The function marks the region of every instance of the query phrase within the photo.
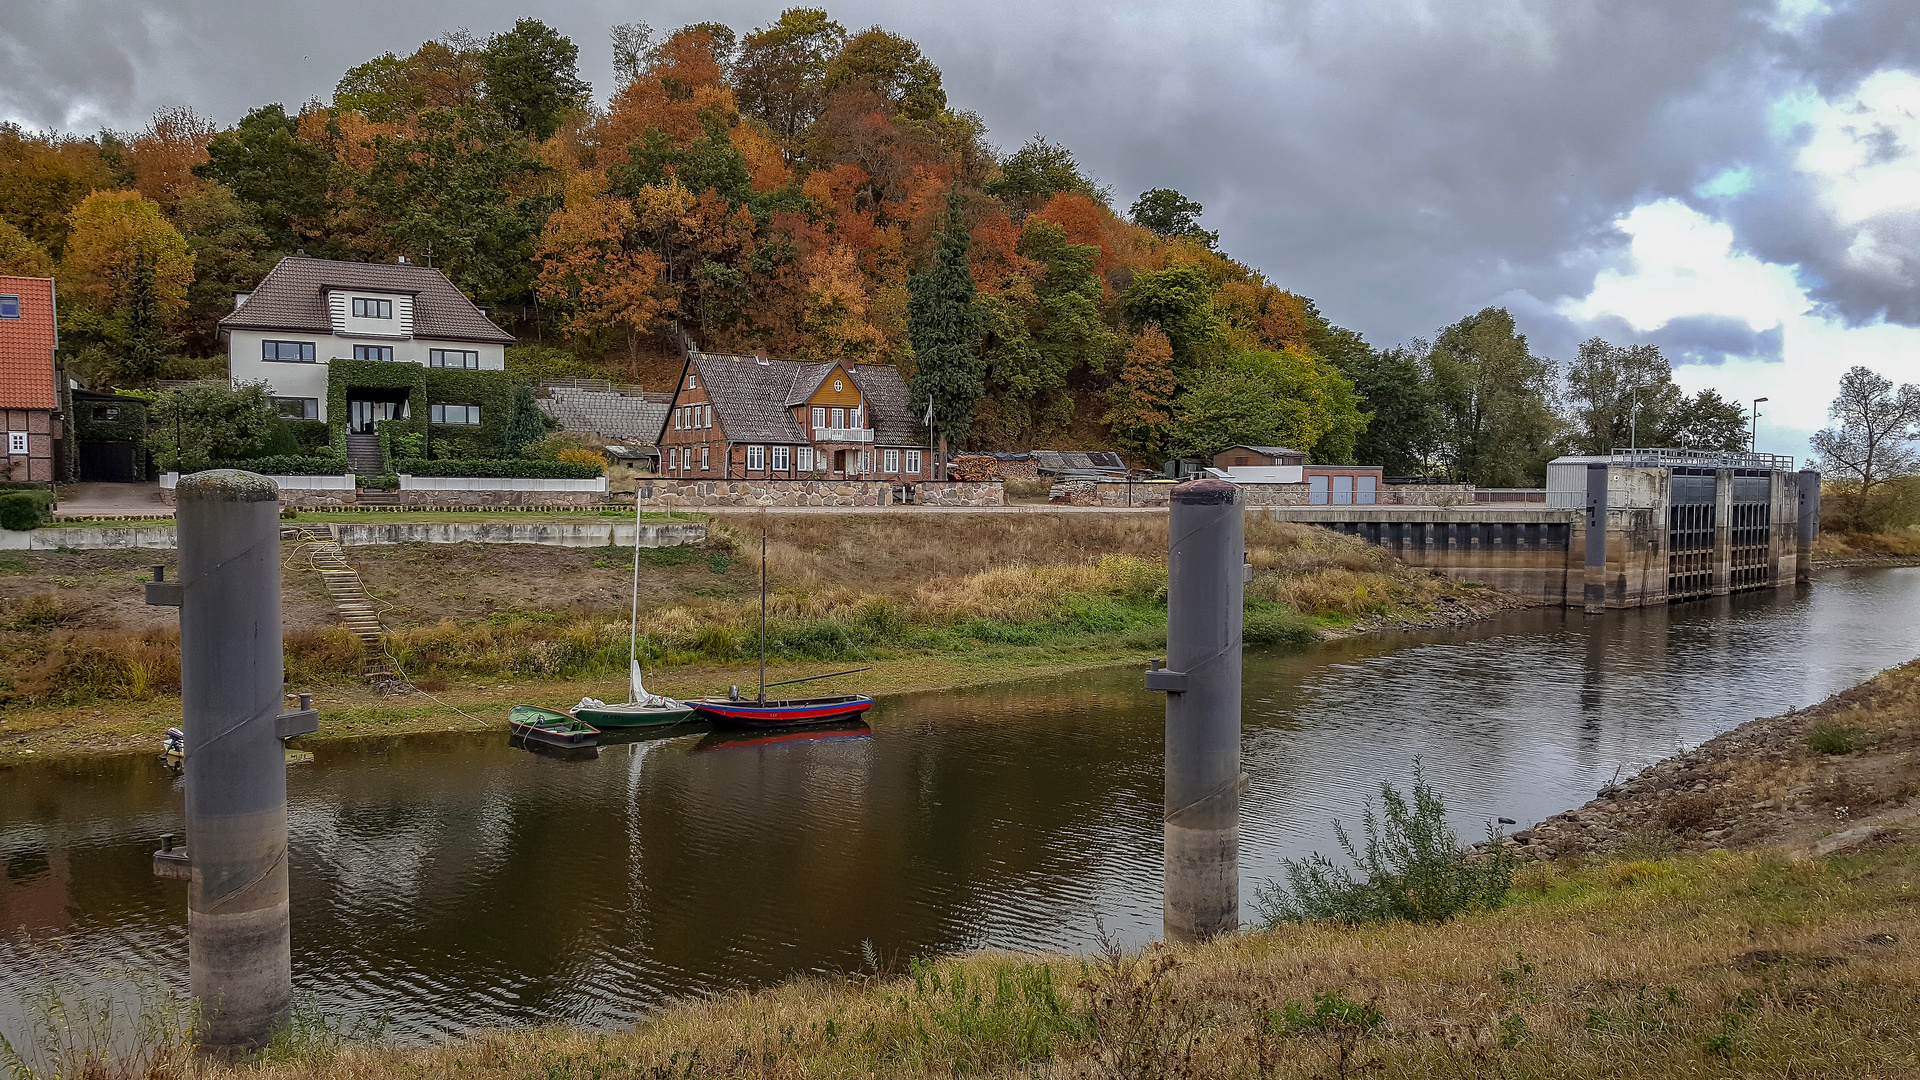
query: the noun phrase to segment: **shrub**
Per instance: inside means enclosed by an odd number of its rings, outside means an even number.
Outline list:
[[[415,476],[501,478],[590,479],[603,475],[603,468],[571,461],[536,461],[521,459],[426,460],[417,458],[400,459],[394,463],[395,472]]]
[[[1806,740],[1809,747],[1817,753],[1833,755],[1853,753],[1870,747],[1873,743],[1871,736],[1860,728],[1833,720],[1825,720],[1814,723],[1807,731]]]
[[[44,490],[10,491],[0,495],[0,527],[10,530],[23,531],[35,529],[48,522],[50,517],[47,511],[52,501],[52,493]]]
[[[1499,907],[1509,891],[1518,859],[1505,846],[1497,828],[1489,823],[1487,850],[1477,856],[1464,849],[1446,822],[1445,804],[1426,782],[1417,764],[1411,803],[1389,783],[1381,783],[1382,815],[1369,803],[1364,816],[1365,854],[1360,853],[1340,823],[1334,823],[1339,843],[1361,875],[1361,879],[1318,852],[1302,861],[1284,860],[1287,885],[1269,882],[1259,886],[1255,906],[1269,924],[1323,919],[1351,924],[1402,919],[1418,922],[1441,922],[1463,912]]]
[[[608,465],[608,458],[603,454],[586,448],[568,447],[557,452],[553,460],[592,466],[601,472],[605,471]]]
[[[344,458],[288,455],[253,459],[212,462],[206,467],[212,469],[238,469],[268,475],[304,476],[311,475],[341,475],[348,469]]]
[[[153,426],[146,442],[155,462],[164,468],[172,468],[177,461],[185,471],[201,471],[217,460],[244,460],[298,452],[299,442],[278,414],[264,381],[230,386],[225,383],[200,383],[158,395],[148,413]]]
[[[519,456],[534,460],[560,460],[558,454],[569,449],[578,450],[583,449],[595,452],[603,457],[602,444],[588,433],[571,431],[556,431],[525,445]]]

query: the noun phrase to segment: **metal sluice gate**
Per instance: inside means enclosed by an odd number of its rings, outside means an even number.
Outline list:
[[[1668,601],[1680,601],[1713,595],[1720,522],[1715,470],[1694,468],[1674,468],[1668,507]],[[1728,535],[1727,590],[1733,592],[1769,587],[1775,583],[1775,563],[1770,557],[1772,527],[1770,474],[1756,470],[1735,470],[1732,476],[1726,525]]]

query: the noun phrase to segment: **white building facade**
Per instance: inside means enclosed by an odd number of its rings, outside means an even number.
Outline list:
[[[219,323],[228,340],[230,378],[233,383],[266,382],[284,417],[328,421],[329,365],[334,359],[409,362],[439,369],[504,370],[504,349],[516,339],[494,324],[437,269],[401,264],[352,263],[291,256],[281,261],[252,293],[237,295],[235,310]],[[366,425],[391,416],[391,401],[355,401],[348,387],[348,405],[354,410],[353,429]]]

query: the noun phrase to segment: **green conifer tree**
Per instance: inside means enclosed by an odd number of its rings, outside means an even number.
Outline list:
[[[928,400],[932,400],[935,429],[947,436],[950,449],[963,449],[968,443],[975,405],[985,390],[985,366],[978,350],[980,315],[974,305],[975,291],[968,259],[970,236],[962,216],[962,200],[957,187],[948,194],[946,219],[929,269],[911,278],[908,310],[909,334],[917,360],[911,386],[914,413],[924,417]]]

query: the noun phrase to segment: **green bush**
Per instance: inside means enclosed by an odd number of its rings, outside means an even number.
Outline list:
[[[1869,748],[1874,742],[1871,736],[1860,728],[1833,720],[1825,720],[1814,723],[1807,731],[1806,740],[1809,747],[1817,753],[1832,755],[1848,754]]]
[[[243,470],[268,475],[343,475],[349,467],[343,458],[296,455],[279,456],[215,462],[208,464],[208,468]]]
[[[1318,641],[1318,633],[1312,620],[1284,605],[1256,602],[1247,605],[1243,618],[1243,643],[1249,645],[1279,645],[1302,646]]]
[[[201,383],[157,395],[148,413],[152,426],[146,444],[159,468],[172,469],[178,464],[186,472],[205,470],[215,461],[247,460],[298,453],[298,442],[276,410],[264,381],[230,386],[224,383]],[[181,445],[175,446],[176,434]]]
[[[23,531],[35,529],[48,522],[49,518],[47,511],[53,500],[52,492],[43,490],[8,492],[0,495],[0,527],[10,530]]]
[[[396,473],[416,476],[494,478],[590,479],[603,475],[601,470],[593,466],[571,462],[511,459],[439,460],[409,458],[396,461],[393,466]]]
[[[1365,851],[1362,855],[1338,821],[1334,826],[1339,843],[1361,878],[1317,852],[1304,860],[1284,860],[1286,886],[1270,881],[1257,888],[1255,907],[1269,924],[1323,920],[1354,924],[1402,919],[1417,922],[1439,923],[1465,912],[1498,907],[1506,899],[1519,858],[1505,847],[1501,833],[1489,822],[1486,851],[1475,854],[1464,849],[1447,823],[1443,801],[1425,781],[1417,763],[1411,803],[1388,782],[1381,785],[1383,816],[1369,803],[1364,816]]]
[[[516,346],[506,348],[504,352],[505,371],[532,379],[555,378],[608,378],[607,372],[590,363],[581,361],[570,351],[539,346]]]

